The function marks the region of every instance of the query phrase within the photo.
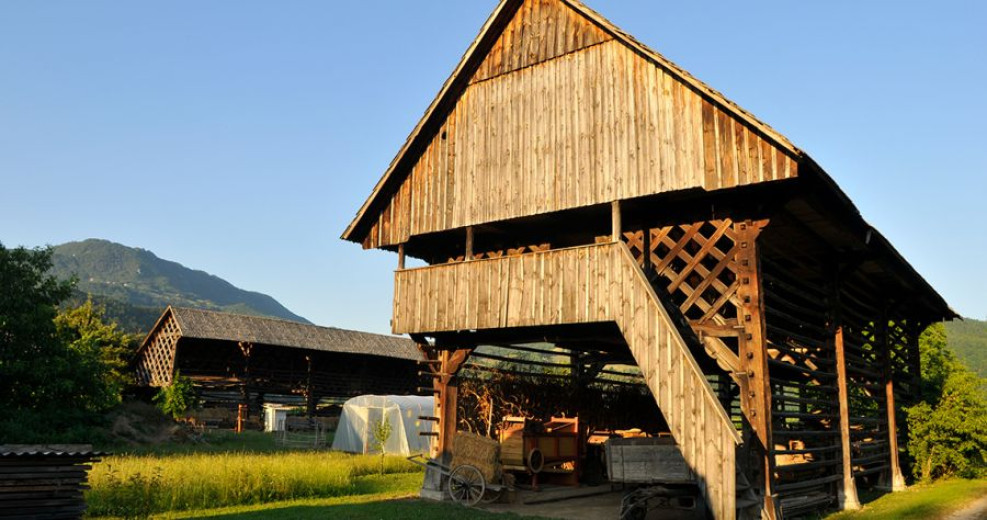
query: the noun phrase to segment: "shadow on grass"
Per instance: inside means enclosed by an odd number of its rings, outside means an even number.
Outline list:
[[[472,520],[495,519],[521,519],[537,517],[524,517],[509,513],[504,514],[492,513],[448,503],[429,502],[416,499],[396,499],[361,503],[320,506],[314,505],[290,505],[282,507],[266,508],[258,511],[234,513],[208,517],[214,519],[258,520],[273,518],[295,520],[323,520],[329,518],[360,520],[378,520],[382,519],[395,520],[457,519],[468,518]]]

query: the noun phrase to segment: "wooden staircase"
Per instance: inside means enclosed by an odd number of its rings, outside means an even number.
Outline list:
[[[454,331],[609,322],[617,323],[688,464],[693,469],[713,517],[728,520],[737,517],[736,447],[742,440],[656,292],[624,243],[615,242],[501,258],[458,262],[396,272],[393,329],[395,333],[423,334]],[[436,299],[437,294],[450,296]]]

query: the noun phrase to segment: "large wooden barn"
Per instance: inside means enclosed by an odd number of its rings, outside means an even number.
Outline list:
[[[403,395],[415,393],[420,383],[416,372],[422,353],[413,342],[405,338],[306,324],[279,319],[169,306],[140,345],[135,363],[137,384],[149,387],[161,387],[171,384],[176,373],[190,378],[201,389],[239,392],[244,403],[259,409],[257,398],[263,396],[302,396],[310,414],[321,398],[342,399],[370,393]]]
[[[431,354],[438,405],[440,449],[447,451],[456,426],[457,372],[478,346],[545,342],[618,360],[632,358],[658,406],[668,429],[698,479],[708,509],[715,518],[780,518],[827,507],[854,507],[858,486],[902,488],[902,407],[915,399],[919,374],[918,335],[929,323],[955,317],[945,301],[860,214],[822,167],[775,130],[575,0],[504,0],[496,9],[341,238],[398,254],[393,311],[393,332],[409,335]],[[424,260],[429,266],[405,269],[406,255]]]

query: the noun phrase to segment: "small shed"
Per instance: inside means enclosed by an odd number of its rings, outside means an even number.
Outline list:
[[[419,435],[424,432],[431,432],[433,423],[419,419],[424,416],[432,416],[434,408],[434,398],[430,396],[365,395],[349,399],[344,405],[331,449],[353,453],[371,453],[374,438],[373,428],[383,420],[388,421],[391,427],[391,433],[384,445],[384,452],[389,454],[409,455],[415,453],[429,452],[431,436]]]
[[[288,413],[293,407],[283,405],[276,403],[266,403],[263,405],[264,415],[264,432],[284,431]]]

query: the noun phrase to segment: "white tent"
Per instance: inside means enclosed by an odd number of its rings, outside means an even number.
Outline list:
[[[434,398],[430,396],[387,396],[365,395],[352,398],[345,402],[331,449],[353,453],[370,453],[372,449],[374,426],[386,418],[391,427],[391,434],[384,446],[385,453],[408,455],[415,453],[429,452],[430,437],[418,433],[432,431],[432,422],[419,420],[420,416],[433,416]]]

